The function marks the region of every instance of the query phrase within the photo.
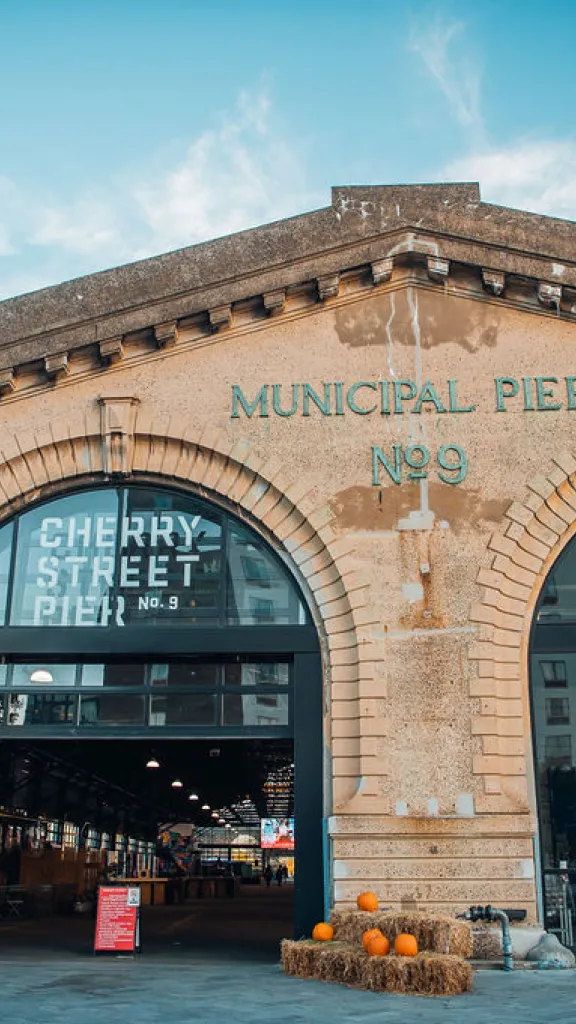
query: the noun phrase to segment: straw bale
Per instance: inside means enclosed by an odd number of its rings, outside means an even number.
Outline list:
[[[318,945],[311,940],[298,942],[284,939],[281,944],[281,960],[283,968],[286,973],[296,975],[300,977],[311,978],[315,976],[316,962],[317,958],[316,954]]]
[[[303,940],[296,942],[284,940],[282,944],[282,964],[286,972],[301,977],[333,982],[380,991],[429,995],[452,995],[472,990],[472,967],[460,957],[424,952],[413,958],[391,955],[384,957],[369,957],[363,949],[338,941],[319,943],[312,940]]]
[[[332,912],[331,919],[335,933],[335,939],[355,945],[361,944],[363,932],[371,928],[379,928],[392,944],[396,935],[402,932],[407,932],[415,936],[420,950],[426,950],[442,954],[450,954],[466,958],[472,956],[472,935],[470,925],[466,922],[457,920],[446,915],[416,912],[404,913],[385,911],[365,912],[358,910],[340,910],[336,909]]]
[[[327,943],[318,951],[316,977],[320,980],[342,983],[351,986],[364,986],[364,972],[368,957],[365,951],[342,944],[334,943]]]

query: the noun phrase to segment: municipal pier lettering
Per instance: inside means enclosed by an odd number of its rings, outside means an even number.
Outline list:
[[[381,487],[381,472],[383,468],[394,484],[400,485],[404,479],[411,481],[427,479],[432,471],[432,464],[442,482],[453,484],[461,483],[466,476],[468,465],[464,450],[458,445],[445,445],[438,449],[433,458],[427,446],[416,444],[405,447],[394,443],[391,455],[387,455],[379,446],[372,446],[372,485]]]
[[[437,383],[431,380],[419,381],[407,378],[356,381],[350,384],[340,381],[315,383],[263,383],[256,392],[247,395],[240,385],[232,384],[231,419],[277,417],[289,420],[296,416],[344,417],[349,416],[396,417],[428,414],[427,425],[433,427],[435,415],[473,414],[479,407],[473,395],[461,393],[457,379],[450,378]],[[383,479],[398,486],[406,481],[425,480],[434,472],[446,484],[460,484],[468,473],[468,460],[463,447],[456,443],[445,444],[435,450],[424,444],[413,443],[408,445],[394,444],[388,447],[371,444],[372,486],[382,486]],[[493,377],[493,411],[497,413],[531,414],[545,412],[576,412],[576,374],[562,377],[551,376]]]
[[[417,415],[428,409],[440,414],[473,412],[476,408],[474,404],[459,403],[456,379],[449,379],[437,388],[429,379],[420,385],[409,379],[397,380],[361,381],[346,386],[343,382],[325,382],[314,387],[307,383],[286,385],[278,384],[263,384],[252,400],[246,397],[239,385],[232,385],[232,419],[240,418],[241,413],[249,418],[255,415],[265,419],[272,415],[287,418],[300,414],[306,418],[313,412],[326,416],[343,416],[350,412],[356,415],[402,415],[408,411]]]

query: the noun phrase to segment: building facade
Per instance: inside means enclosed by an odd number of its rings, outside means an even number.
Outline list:
[[[365,888],[374,889],[386,905],[460,911],[473,902],[526,908],[531,919],[543,915],[541,873],[572,857],[571,801],[560,797],[556,775],[570,790],[573,751],[570,697],[576,674],[576,645],[569,636],[576,606],[570,544],[576,529],[576,227],[571,223],[485,204],[474,184],[337,188],[325,209],[0,303],[0,516],[3,524],[47,501],[102,486],[165,486],[224,510],[266,540],[307,604],[286,620],[295,627],[309,615],[318,636],[322,672],[322,817],[325,823],[324,881],[331,900],[346,906]],[[96,606],[53,606],[47,562],[28,611],[28,626],[51,631],[99,625]],[[262,580],[240,547],[251,623],[274,624],[283,578]],[[274,724],[283,704],[259,708],[257,698],[245,697],[248,718]],[[53,557],[62,518],[55,512],[39,543]],[[148,601],[163,583],[161,563],[146,563]],[[13,618],[2,635],[7,660],[20,654]],[[23,711],[1,727],[4,739],[23,724]],[[125,583],[137,582],[136,562],[127,565]],[[7,544],[3,573],[9,573],[12,546]]]

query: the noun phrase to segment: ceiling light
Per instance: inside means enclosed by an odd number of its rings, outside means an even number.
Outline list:
[[[173,780],[171,784],[172,788],[183,788],[183,784],[181,780],[177,778]]]
[[[225,819],[223,818],[219,818],[218,821],[219,824],[225,824]]]
[[[211,815],[212,818],[217,818],[219,817],[218,812],[214,811],[213,811]]]
[[[231,825],[227,823],[226,825],[225,823],[225,828],[227,829],[231,829],[232,826]]]
[[[152,755],[146,764],[146,769],[157,769],[161,767],[157,759]]]
[[[30,675],[30,682],[35,683],[53,683],[54,679],[52,673],[46,669],[35,669]]]
[[[188,798],[191,801],[198,801],[199,798],[197,794],[195,793],[191,793]]]
[[[203,804],[202,806],[202,810],[207,811],[211,810],[208,804]]]

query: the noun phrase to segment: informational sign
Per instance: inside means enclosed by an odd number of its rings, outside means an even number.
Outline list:
[[[266,818],[261,820],[261,848],[268,849],[293,850],[295,845],[294,840],[294,819],[274,818]]]
[[[99,890],[94,946],[95,952],[132,952],[140,950],[140,887],[101,886]]]

